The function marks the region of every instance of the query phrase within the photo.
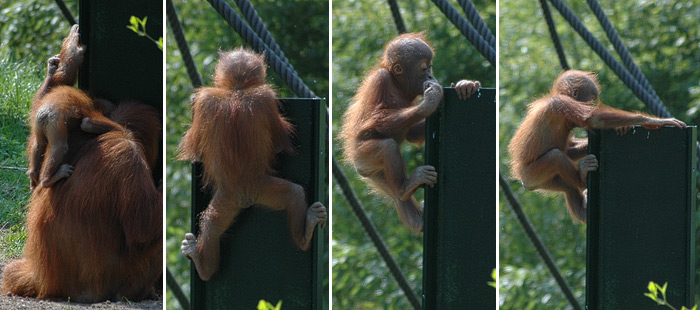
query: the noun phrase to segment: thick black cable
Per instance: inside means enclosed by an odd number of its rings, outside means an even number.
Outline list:
[[[414,291],[412,289],[407,279],[392,256],[376,228],[366,213],[364,208],[350,185],[349,181],[335,157],[333,157],[332,164],[333,177],[341,188],[346,200],[359,220],[363,227],[365,232],[374,244],[383,260],[387,265],[391,273],[398,283],[414,309],[421,309],[421,303]]]
[[[176,10],[171,0],[166,0],[166,11],[167,19],[176,41],[179,51],[186,66],[188,75],[194,88],[202,87],[203,83],[202,79],[195,65],[186,40],[184,36],[184,32],[178,18]],[[173,293],[183,309],[188,310],[190,303],[177,282],[168,268],[166,268],[166,285]]]
[[[545,17],[550,35],[555,46],[556,51],[559,59],[561,67],[565,70],[569,70],[571,66],[569,66],[557,32],[555,26],[549,7],[545,0],[539,0],[542,8],[543,13]]]
[[[614,58],[603,46],[586,28],[582,23],[566,5],[560,0],[549,0],[557,9],[567,21],[579,34],[587,43],[616,74],[623,82],[655,115],[666,118],[671,117],[671,115],[660,100],[654,96],[645,88],[618,62]],[[700,171],[700,142],[696,142],[696,147],[698,155],[697,167]]]
[[[640,83],[657,102],[664,104],[655,91],[653,87],[646,78],[644,74],[636,64],[627,48],[623,43],[618,33],[605,13],[597,0],[587,0],[588,5],[598,20],[606,34],[629,73]],[[697,154],[698,158],[697,163],[697,169],[700,170],[700,142],[696,142]]]
[[[510,204],[526,234],[541,257],[568,301],[575,310],[582,310],[582,308],[562,274],[556,265],[551,255],[538,235],[530,221],[517,200],[514,196],[512,191],[509,185],[501,173],[499,173],[499,181],[501,189],[508,200]]]
[[[549,0],[567,21],[579,34],[587,43],[616,74],[623,82],[655,115],[663,117],[671,117],[671,115],[666,109],[661,102],[657,100],[618,62],[614,58],[605,48],[587,29],[569,8],[560,0]]]
[[[58,5],[64,16],[71,25],[77,24],[77,23],[70,11],[67,7],[63,0],[55,0],[56,4]]]
[[[495,48],[492,48],[486,40],[475,30],[473,26],[468,23],[465,18],[461,16],[451,4],[445,0],[432,0],[442,12],[462,33],[492,65],[495,67],[496,63],[496,55]]]
[[[459,3],[466,15],[471,24],[474,26],[483,39],[484,38],[493,49],[496,49],[496,41],[495,37],[490,30],[484,21],[480,16],[478,11],[474,5],[470,0],[458,0]]]
[[[176,41],[179,51],[187,69],[188,75],[194,88],[202,87],[203,83],[201,76],[198,71],[195,64],[185,37],[184,36],[184,32],[178,18],[176,10],[171,0],[166,0],[166,11],[167,19]]]
[[[189,310],[189,302],[187,298],[170,271],[169,268],[166,268],[166,282],[168,287],[174,295],[183,310]]]
[[[620,57],[623,63],[627,69],[632,75],[657,101],[662,102],[655,91],[637,65],[635,64],[633,59],[626,47],[622,42],[616,30],[612,25],[598,2],[594,0],[586,0],[589,6],[597,18],[608,38],[613,45],[617,53]]]
[[[388,0],[394,21],[398,31],[400,35],[407,32],[407,30],[402,17],[397,3],[396,0]]]
[[[248,22],[250,26],[263,41],[267,48],[277,55],[283,63],[289,67],[295,75],[298,75],[276,42],[267,29],[256,11],[248,0],[234,0]]]
[[[276,54],[266,47],[264,43],[251,27],[246,24],[224,0],[207,0],[210,4],[243,39],[257,51],[264,54],[268,63],[292,91],[300,97],[305,98],[318,98],[303,82],[293,71],[293,69],[282,61]]]

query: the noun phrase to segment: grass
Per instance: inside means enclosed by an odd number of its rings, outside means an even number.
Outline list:
[[[4,250],[0,254],[0,261],[18,257],[21,253],[26,235],[24,227],[24,218],[26,214],[26,206],[29,199],[29,180],[26,175],[27,159],[25,153],[26,141],[30,131],[27,121],[34,93],[41,83],[41,72],[39,67],[25,62],[12,60],[5,56],[0,59],[0,65],[3,69],[0,73],[0,248]]]

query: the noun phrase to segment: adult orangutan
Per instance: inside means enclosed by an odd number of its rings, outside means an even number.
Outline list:
[[[1,292],[22,296],[51,299],[67,299],[78,302],[119,301],[125,298],[134,302],[153,296],[155,282],[162,274],[162,208],[161,189],[156,187],[151,171],[156,161],[149,162],[158,155],[158,142],[160,135],[160,116],[149,106],[133,103],[123,103],[111,114],[120,127],[100,135],[74,128],[70,130],[67,141],[69,148],[63,159],[64,163],[75,167],[71,177],[50,187],[38,187],[33,190],[26,220],[27,237],[22,257],[9,263],[3,270]]]
[[[122,103],[115,110],[112,104],[104,100],[94,100],[74,86],[85,47],[80,45],[77,24],[63,42],[60,55],[49,58],[46,78],[35,96],[31,114],[32,131],[28,142],[29,172],[33,191],[26,220],[27,236],[22,257],[9,263],[3,270],[1,292],[30,297],[53,299],[67,299],[78,302],[119,301],[123,298],[136,301],[152,296],[155,282],[162,273],[162,206],[160,189],[156,187],[151,171],[157,163],[161,127],[160,116],[154,109],[144,104]],[[112,121],[102,114],[111,112]]]

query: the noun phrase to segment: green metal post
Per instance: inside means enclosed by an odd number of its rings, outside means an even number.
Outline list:
[[[495,289],[487,284],[491,279],[492,270],[496,267],[496,200],[497,194],[496,179],[497,156],[496,147],[496,90],[483,88],[466,101],[459,100],[454,89],[445,88],[444,101],[433,116],[428,119],[426,130],[426,164],[435,166],[438,173],[438,180],[433,188],[425,188],[424,235],[423,309],[493,309],[497,305]]]
[[[208,282],[200,281],[193,267],[191,309],[256,309],[259,300],[263,299],[274,304],[282,299],[284,309],[323,309],[323,279],[327,278],[327,270],[324,266],[323,254],[328,252],[324,242],[325,231],[317,227],[312,248],[305,252],[296,248],[287,231],[285,212],[272,212],[255,206],[242,212],[231,227],[223,234],[221,242],[221,261],[218,272]],[[320,201],[328,207],[327,120],[323,102],[318,99],[282,99],[284,113],[296,127],[296,136],[294,142],[297,147],[296,154],[279,156],[279,170],[282,177],[303,186],[306,191],[309,202]],[[201,169],[193,172],[193,203],[193,230],[198,231],[196,215],[206,208],[210,197],[201,191]]]
[[[156,107],[158,111],[162,111],[163,81],[163,53],[156,44],[126,28],[132,15],[140,18],[148,17],[146,25],[148,34],[156,39],[163,36],[162,1],[148,0],[101,1],[91,0],[81,0],[80,5],[80,26],[81,42],[87,46],[85,59],[79,75],[80,88],[89,92],[92,96],[109,100],[115,103],[121,100],[136,100]]]
[[[598,170],[589,174],[588,195],[589,199],[587,232],[588,236],[587,253],[586,298],[587,309],[658,309],[656,303],[644,296],[649,280],[661,284],[668,282],[667,297],[670,303],[677,307],[681,305],[692,306],[695,289],[695,273],[696,193],[695,180],[697,128],[692,127],[682,130],[670,127],[653,130],[636,127],[623,136],[617,136],[613,130],[602,130],[589,133],[589,151],[597,157],[599,164]]]
[[[91,0],[81,0],[79,6],[80,41],[87,46],[84,61],[79,72],[79,87],[94,97],[108,100],[116,104],[125,100],[136,101],[153,106],[159,114],[162,110],[163,92],[163,53],[156,44],[126,28],[132,15],[141,18],[148,16],[146,27],[148,34],[156,39],[163,36],[162,1],[148,0],[101,1]],[[156,165],[152,172],[156,181],[162,179],[162,165]],[[162,153],[158,161],[162,163]]]

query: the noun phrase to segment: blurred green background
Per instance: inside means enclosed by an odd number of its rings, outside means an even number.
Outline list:
[[[636,62],[673,116],[691,125],[698,125],[700,121],[700,46],[700,2],[696,0],[686,1],[667,1],[605,0],[600,3]],[[500,86],[499,125],[500,168],[505,177],[509,177],[507,145],[525,114],[527,104],[547,92],[561,69],[541,8],[538,1],[501,1],[499,11],[500,54],[499,73]],[[563,295],[524,233],[504,196],[500,194],[500,309],[571,309]],[[584,303],[586,226],[571,223],[562,195],[545,195],[525,190],[517,181],[510,181],[511,186],[566,279],[573,289],[580,303]],[[552,13],[569,65],[576,69],[597,72],[600,80],[602,102],[619,109],[649,111],[586,44],[550,4]],[[612,54],[616,54],[595,17],[584,1],[564,1]],[[639,296],[627,296],[631,298],[644,298],[645,287],[639,287]],[[700,273],[696,273],[696,283],[700,283]],[[700,245],[696,257],[700,259]],[[650,308],[655,304],[649,299]],[[579,130],[578,136],[586,135]]]
[[[410,304],[394,279],[347,203],[340,188],[333,182],[333,232],[332,253],[333,307],[339,309],[411,309]],[[388,2],[383,0],[362,1],[333,1],[332,15],[333,89],[333,136],[341,129],[342,115],[363,78],[378,63],[384,44],[399,34],[393,20]],[[398,2],[408,32],[425,31],[435,50],[433,73],[444,87],[463,79],[480,80],[483,87],[496,87],[496,71],[431,1],[407,0]],[[343,168],[349,179],[354,190],[419,298],[422,293],[422,235],[414,235],[400,223],[392,201],[372,193],[350,165],[343,164]],[[401,148],[409,173],[424,162],[423,149],[406,144]],[[494,35],[496,24],[496,9],[494,1],[473,1]],[[341,142],[334,139],[333,152],[335,158],[342,162]],[[449,1],[458,11],[463,12],[457,1]],[[416,198],[422,200],[423,190],[418,190]]]
[[[166,42],[166,152],[166,177],[167,181],[166,196],[166,261],[168,267],[188,295],[190,288],[190,262],[184,258],[180,252],[180,243],[185,233],[190,231],[190,206],[191,172],[189,162],[175,161],[177,146],[191,122],[190,98],[193,88],[169,24],[168,23]],[[304,82],[320,98],[328,98],[328,18],[329,2],[321,0],[299,0],[285,1],[263,0],[250,0],[253,6],[269,31]],[[206,85],[211,85],[211,80],[218,57],[218,52],[232,49],[238,46],[245,45],[244,41],[206,1],[186,1],[174,0],[174,5],[176,9],[197,68]],[[268,82],[274,84],[281,98],[297,97],[285,85],[274,72],[272,68],[268,68]],[[180,309],[180,305],[169,291],[166,297],[167,309]],[[227,1],[242,18],[243,16],[233,1]],[[274,305],[278,300],[270,300]]]

